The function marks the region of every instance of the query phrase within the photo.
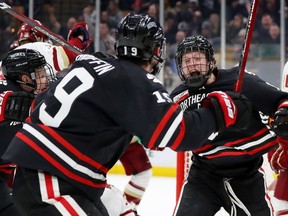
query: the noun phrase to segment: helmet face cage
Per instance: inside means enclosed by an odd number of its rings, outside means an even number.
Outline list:
[[[20,27],[17,34],[18,34],[18,42],[26,41],[26,40],[31,42],[44,41],[46,40],[47,36],[40,32],[34,28],[33,28],[26,23],[22,23]],[[42,25],[39,21],[35,20],[41,25]]]
[[[10,51],[7,55],[3,60],[2,65],[2,72],[6,79],[9,80],[32,87],[34,89],[34,93],[38,93],[42,90],[46,88],[49,82],[55,79],[55,76],[53,72],[52,68],[46,61],[43,55],[38,52],[38,51],[30,49],[17,49]],[[33,80],[34,84],[23,82],[21,78],[23,75],[27,75]]]
[[[118,31],[116,35],[116,41],[115,48],[117,57],[121,57],[139,59],[146,61],[151,61],[154,57],[161,64],[164,60],[166,54],[165,51],[165,41],[163,29],[157,19],[148,15],[139,15],[132,13],[128,13],[120,22],[118,26]],[[156,66],[155,70],[158,70]]]
[[[37,94],[46,89],[48,85],[51,81],[55,80],[55,75],[54,75],[52,67],[47,63],[45,66],[41,67],[35,69],[35,72],[30,74],[31,76],[31,78],[34,82],[35,83],[35,87],[34,94]]]
[[[214,58],[214,50],[212,46],[207,39],[202,36],[192,36],[186,38],[180,43],[178,44],[175,58],[177,69],[178,74],[183,83],[191,87],[200,87],[204,85],[207,81],[211,75],[213,69],[216,62]],[[189,52],[198,52],[198,54],[193,54],[193,59],[183,59],[183,55]],[[187,65],[189,61],[192,61],[193,69],[188,69]],[[201,60],[201,58],[204,54],[206,60],[203,62],[203,56]]]

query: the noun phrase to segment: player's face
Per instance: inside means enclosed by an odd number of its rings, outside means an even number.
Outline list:
[[[209,69],[209,64],[204,53],[195,51],[196,52],[187,52],[183,54],[182,59],[181,66],[183,71],[183,75],[186,77],[196,76],[203,75],[207,74]]]
[[[48,84],[48,80],[46,72],[47,71],[43,68],[37,68],[35,72],[35,76],[37,88],[34,92],[34,94],[38,94],[39,93],[46,88]]]

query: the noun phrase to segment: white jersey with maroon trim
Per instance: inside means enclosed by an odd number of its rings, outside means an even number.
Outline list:
[[[22,48],[32,49],[38,51],[44,56],[46,61],[52,68],[55,74],[60,71],[68,67],[71,63],[65,51],[62,46],[56,46],[49,43],[43,42],[33,42],[35,43],[30,43],[24,44],[14,49],[24,49]]]

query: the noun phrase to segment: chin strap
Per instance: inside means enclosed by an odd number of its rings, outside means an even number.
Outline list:
[[[31,92],[35,90],[36,90],[36,84],[33,84],[18,80],[16,82],[20,84],[22,84],[30,87],[33,88]]]
[[[154,59],[157,61],[157,65],[156,63],[153,67],[153,72],[151,72],[151,74],[156,75],[160,72],[161,68],[162,68],[161,65],[164,61],[163,59],[154,54],[150,61],[151,64],[153,58]]]

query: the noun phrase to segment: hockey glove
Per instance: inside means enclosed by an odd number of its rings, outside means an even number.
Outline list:
[[[4,119],[6,120],[10,120],[23,122],[29,115],[29,110],[33,100],[35,96],[34,95],[24,91],[19,91],[21,92],[11,92],[6,98],[6,104],[4,114]]]
[[[14,92],[11,91],[5,91],[1,93],[0,96],[0,121],[4,121],[5,119],[5,109],[7,102],[7,100],[9,96],[10,95]]]
[[[272,169],[275,173],[279,173],[281,171],[288,171],[288,139],[284,139],[278,136],[277,139],[278,137],[279,146],[275,149],[272,150],[268,152],[268,160]]]
[[[88,26],[86,22],[78,22],[74,24],[71,30],[70,30],[68,34],[67,41],[69,41],[74,38],[76,38],[81,35],[83,36],[82,45],[83,45],[82,48],[84,50],[89,46],[91,42],[90,35],[88,31]]]
[[[288,101],[284,101],[286,102],[281,103],[274,115],[274,119],[271,123],[272,130],[280,137],[288,139]]]
[[[221,131],[227,127],[233,126],[233,128],[238,129],[244,129],[248,127],[251,118],[252,112],[252,105],[246,97],[238,93],[234,92],[230,92],[214,91],[216,92],[209,93],[206,98],[202,102],[202,107],[210,107],[214,108],[218,126],[218,130]]]

